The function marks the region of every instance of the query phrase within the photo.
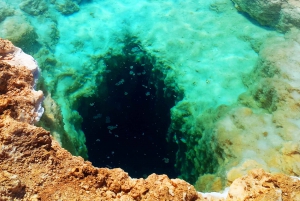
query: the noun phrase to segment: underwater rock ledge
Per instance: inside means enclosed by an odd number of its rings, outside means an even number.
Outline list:
[[[93,167],[91,163],[79,157],[73,156],[59,145],[47,131],[40,127],[34,126],[42,111],[40,104],[43,99],[43,92],[34,90],[35,78],[34,73],[39,69],[31,56],[24,54],[20,49],[13,46],[9,41],[0,39],[0,142],[1,146],[0,157],[0,200],[118,200],[122,201],[145,200],[153,201],[158,200],[186,201],[217,200],[296,200],[300,200],[300,180],[295,177],[290,177],[283,174],[269,174],[260,169],[250,171],[247,176],[236,179],[225,193],[221,194],[215,193],[198,193],[193,186],[180,179],[170,179],[165,175],[152,174],[147,179],[131,179],[128,174],[119,168],[113,169]]]

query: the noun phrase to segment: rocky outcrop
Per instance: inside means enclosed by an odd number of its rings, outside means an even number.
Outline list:
[[[26,1],[22,1],[19,6],[23,11],[31,15],[33,15],[35,16],[43,14],[47,9],[47,4],[42,0],[38,1],[34,0],[24,0]]]
[[[5,18],[13,15],[14,14],[14,10],[3,1],[1,1],[0,4],[0,24],[4,19],[5,21]]]
[[[284,1],[280,0],[259,0],[249,1],[237,0],[233,0],[236,4],[236,8],[242,11],[246,12],[251,16],[260,22],[261,24],[266,25],[273,25],[277,23],[280,17],[280,15],[281,7]]]
[[[165,175],[152,174],[147,179],[134,179],[121,169],[96,168],[89,162],[84,160],[80,157],[73,156],[59,145],[52,137],[48,131],[33,125],[40,114],[40,104],[44,94],[40,91],[35,91],[33,87],[35,82],[35,75],[38,70],[37,66],[32,57],[23,53],[20,49],[15,47],[8,41],[0,39],[0,46],[0,162],[0,200],[52,200],[116,200],[125,201],[144,200],[153,201],[168,200],[177,201],[226,200],[287,200],[300,200],[300,180],[281,174],[269,174],[260,169],[251,171],[247,176],[236,179],[230,187],[228,194],[208,193],[204,194],[196,192],[195,187],[180,179],[170,179]]]
[[[21,63],[18,56],[19,48],[15,48],[9,41],[4,40],[0,40],[0,52],[1,56],[0,67],[0,80],[1,84],[0,91],[0,142],[1,146],[0,157],[0,186],[0,200],[117,200],[198,200],[202,197],[195,190],[193,186],[180,179],[170,179],[165,175],[158,175],[152,174],[146,179],[132,179],[123,170],[119,169],[96,168],[89,162],[84,161],[81,157],[72,156],[69,152],[59,146],[58,142],[53,139],[48,131],[33,125],[36,118],[37,103],[41,100],[42,92],[33,90],[34,80],[33,71],[34,73],[36,68],[31,66],[35,63],[31,63],[27,68],[28,62]]]
[[[295,0],[256,0],[252,1],[242,0],[233,0],[235,3],[238,10],[248,13],[249,15],[263,25],[275,27],[282,31],[287,31],[294,27],[300,28],[300,22],[299,24],[300,14],[300,5],[299,1]]]
[[[60,12],[60,13],[64,15],[68,15],[78,12],[80,9],[79,5],[75,2],[77,1],[64,0],[63,1],[57,2],[55,2],[55,6],[56,10]]]
[[[19,16],[15,15],[10,17],[9,16],[9,20],[4,20],[1,25],[2,27],[0,30],[0,34],[3,38],[3,35],[8,37],[6,38],[11,41],[17,46],[22,46],[22,49],[27,52],[33,52],[33,50],[37,50],[39,47],[38,40],[37,42],[38,36],[34,27],[28,22],[24,16]]]

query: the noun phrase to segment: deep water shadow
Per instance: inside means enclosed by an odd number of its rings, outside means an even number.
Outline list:
[[[166,136],[170,122],[170,109],[174,104],[174,94],[169,90],[168,94],[162,80],[156,78],[162,75],[155,75],[151,72],[153,67],[150,60],[146,56],[142,56],[139,47],[128,46],[125,55],[113,56],[109,59],[105,61],[107,68],[104,76],[104,80],[99,86],[98,94],[94,97],[82,99],[79,104],[79,112],[83,118],[82,129],[86,135],[89,158],[93,165],[98,167],[121,168],[128,172],[131,177],[144,177],[152,173],[162,174],[166,174],[173,179],[178,175],[174,167],[177,148],[177,144],[166,141]],[[140,56],[136,57],[138,53]]]

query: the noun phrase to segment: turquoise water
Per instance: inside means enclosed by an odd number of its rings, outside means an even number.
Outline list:
[[[254,72],[259,62],[261,45],[268,39],[283,36],[271,28],[263,27],[236,10],[234,4],[228,0],[187,1],[173,0],[160,1],[146,0],[131,0],[113,1],[109,0],[77,1],[60,0],[51,2],[45,1],[1,1],[1,6],[6,9],[6,17],[0,21],[0,36],[11,40],[26,52],[31,54],[38,60],[41,70],[40,87],[47,97],[45,103],[46,112],[40,124],[52,131],[55,138],[74,155],[79,155],[92,161],[98,167],[122,167],[135,177],[142,177],[152,172],[165,173],[172,177],[178,176],[195,183],[199,176],[207,173],[226,172],[232,165],[225,166],[231,160],[222,155],[222,149],[227,155],[226,148],[221,147],[218,154],[212,137],[219,128],[216,124],[231,108],[243,105],[258,113],[267,110],[263,105],[252,106],[249,101],[241,101],[258,79]],[[230,123],[226,124],[224,118],[220,124],[230,130]],[[261,142],[259,146],[268,147]],[[250,154],[243,155],[242,160]],[[242,148],[236,152],[244,152]]]

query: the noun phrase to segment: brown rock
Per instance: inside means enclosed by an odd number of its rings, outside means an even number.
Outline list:
[[[16,49],[15,47],[9,40],[5,40],[0,38],[0,59],[3,60],[7,60],[12,58],[13,56],[13,54]]]
[[[6,40],[0,38],[0,54],[6,54],[14,51],[15,47],[14,46],[10,41]]]
[[[256,169],[258,170],[253,170],[246,176],[237,179],[231,184],[229,192],[226,201],[244,201],[248,200],[255,201],[264,201],[279,200],[288,201],[295,200],[300,200],[300,182],[299,178],[292,178],[280,173],[276,174],[271,174],[267,173],[261,169]]]

